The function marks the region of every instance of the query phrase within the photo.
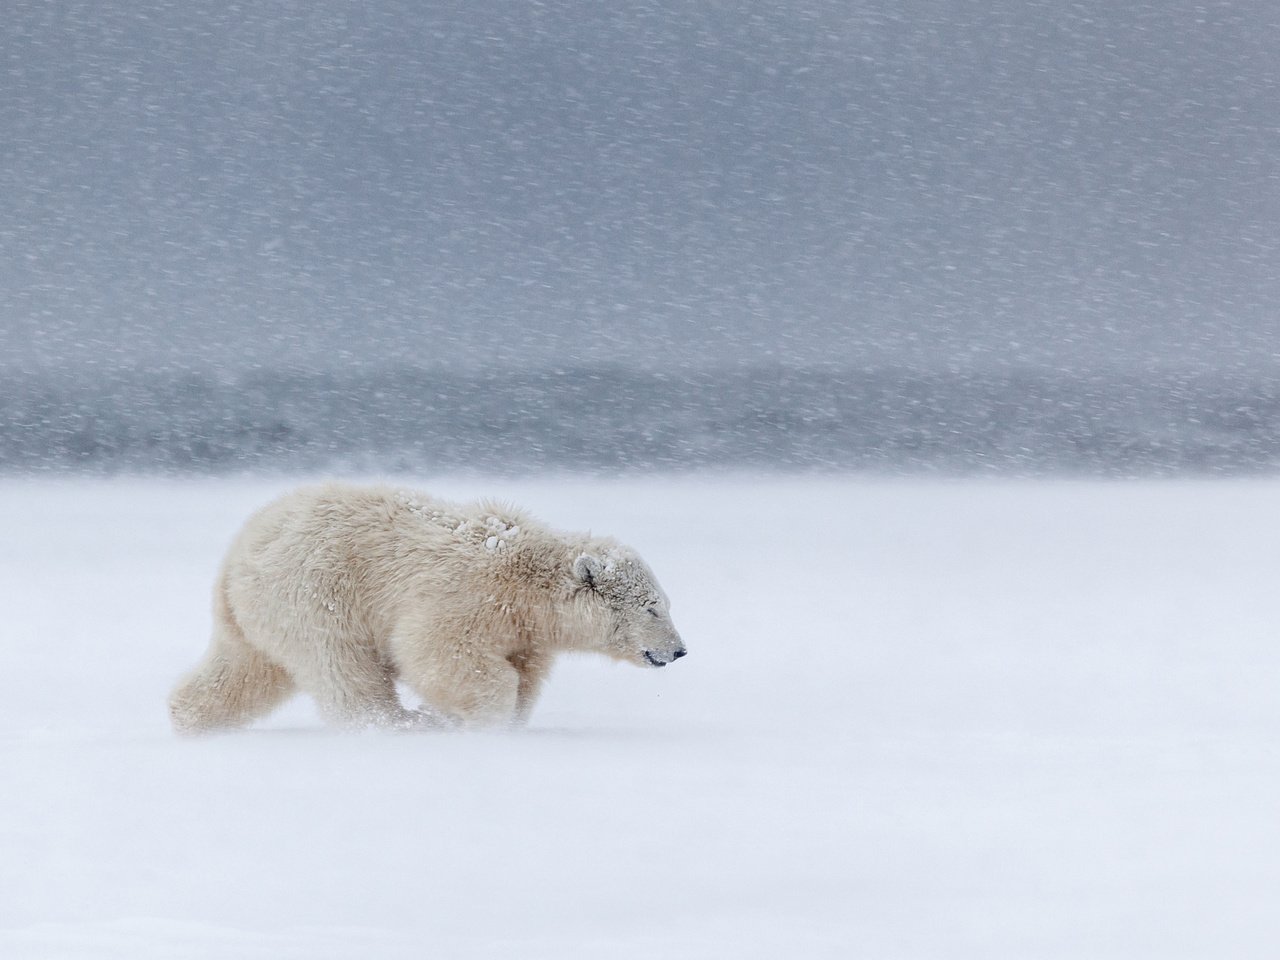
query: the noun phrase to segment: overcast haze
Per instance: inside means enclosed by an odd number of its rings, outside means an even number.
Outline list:
[[[28,366],[171,362],[233,370],[261,364],[311,367],[382,361],[549,366],[577,362],[708,364],[770,358],[799,363],[1086,367],[1119,363],[1227,367],[1276,361],[1280,283],[1280,84],[1280,15],[1272,3],[940,2],[849,3],[404,3],[16,2],[6,4],[0,108],[0,362]]]

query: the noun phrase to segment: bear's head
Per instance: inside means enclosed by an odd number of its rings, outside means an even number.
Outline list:
[[[671,620],[668,598],[645,563],[629,549],[611,544],[606,547],[581,553],[573,563],[573,574],[579,594],[594,608],[594,620],[603,627],[600,652],[642,666],[661,667],[686,655],[687,651]]]

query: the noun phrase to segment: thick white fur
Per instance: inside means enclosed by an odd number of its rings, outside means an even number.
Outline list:
[[[195,732],[242,725],[270,711],[298,688],[314,696],[327,720],[350,725],[420,726],[520,722],[527,718],[557,651],[592,650],[641,665],[663,665],[685,653],[671,620],[666,596],[635,553],[609,539],[555,532],[515,509],[487,502],[457,506],[422,494],[389,489],[332,485],[289,493],[252,516],[231,546],[214,588],[212,641],[203,661],[179,683],[170,700],[170,715],[178,731]],[[406,711],[395,692],[398,678],[423,698],[424,710]]]

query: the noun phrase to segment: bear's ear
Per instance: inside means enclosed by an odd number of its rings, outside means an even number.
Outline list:
[[[594,589],[600,576],[604,571],[604,566],[598,558],[588,554],[580,554],[573,564],[573,574],[576,580],[585,586]]]

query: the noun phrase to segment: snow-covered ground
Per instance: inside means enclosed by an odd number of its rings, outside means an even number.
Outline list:
[[[526,732],[482,734],[354,734],[326,731],[303,699],[247,732],[192,741],[173,737],[164,712],[168,687],[201,654],[208,627],[207,595],[221,552],[245,514],[288,484],[272,481],[0,481],[0,955],[9,958],[527,958],[1266,957],[1280,938],[1280,483],[969,483],[690,477],[624,481],[420,482],[443,496],[505,495],[555,525],[611,533],[637,546],[664,582],[691,656],[663,671],[644,671],[588,657],[560,664]]]

